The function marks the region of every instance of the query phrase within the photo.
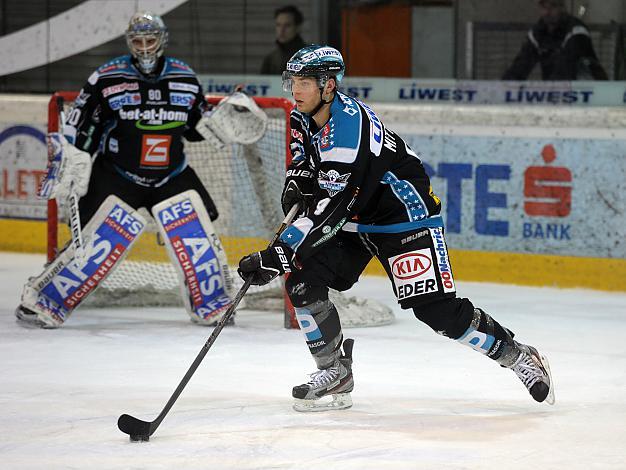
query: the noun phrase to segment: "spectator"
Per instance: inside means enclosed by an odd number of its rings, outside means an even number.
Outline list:
[[[541,16],[538,22],[529,30],[527,38],[515,59],[503,76],[502,80],[526,80],[536,64],[540,63],[543,80],[576,80],[584,79],[607,80],[608,76],[599,62],[593,47],[589,31],[582,21],[566,12],[564,0],[538,0]]]
[[[266,75],[280,75],[285,70],[286,64],[293,54],[306,45],[300,35],[300,30],[304,19],[302,14],[298,8],[292,5],[288,5],[276,9],[274,13],[276,34],[276,48],[265,57],[262,64],[260,73]]]

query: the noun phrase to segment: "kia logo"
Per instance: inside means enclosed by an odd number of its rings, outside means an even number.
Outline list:
[[[408,253],[397,258],[392,265],[392,271],[395,277],[399,279],[411,279],[420,276],[429,270],[432,264],[430,257],[417,253]]]

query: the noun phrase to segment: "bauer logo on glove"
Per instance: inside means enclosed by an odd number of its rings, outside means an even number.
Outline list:
[[[294,270],[293,259],[294,255],[292,250],[288,245],[278,241],[274,246],[259,252],[256,252],[242,258],[239,263],[238,273],[245,281],[252,276],[251,285],[263,285],[267,284],[280,275]]]

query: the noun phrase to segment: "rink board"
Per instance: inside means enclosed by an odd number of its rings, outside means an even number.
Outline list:
[[[372,107],[389,127],[402,135],[420,156],[431,179],[434,192],[442,199],[446,233],[455,275],[457,279],[626,291],[626,247],[624,243],[626,178],[626,110],[621,108],[585,108],[429,105],[394,105],[373,103]],[[0,249],[11,251],[44,252],[46,227],[40,220],[45,217],[45,202],[36,199],[35,194],[45,166],[44,130],[46,97],[5,96],[0,99]],[[261,237],[241,239],[222,237],[232,265],[248,250],[262,249],[267,241]],[[165,251],[145,236],[129,259],[142,259],[142,251],[167,262]],[[379,263],[372,263],[366,271],[370,274],[384,274]],[[222,213],[239,213],[225,208]],[[250,230],[241,233],[260,235]]]
[[[502,252],[491,252],[451,249],[450,256],[455,277],[460,280],[539,286],[548,286],[566,288],[579,287],[610,291],[626,291],[626,259],[597,258]],[[46,253],[46,223],[39,221],[0,219],[0,250],[7,251]],[[141,238],[127,258],[133,260],[147,260],[169,262],[167,255],[162,246],[158,246],[154,237],[149,235]],[[246,255],[235,248],[241,246],[254,246],[258,249],[264,248],[267,241],[260,239],[248,240],[244,243],[237,239],[225,238],[223,243],[228,254],[230,264],[235,265],[242,255]],[[385,275],[381,265],[376,261],[372,261],[366,269],[365,274],[374,275]],[[64,240],[69,236],[66,231]]]

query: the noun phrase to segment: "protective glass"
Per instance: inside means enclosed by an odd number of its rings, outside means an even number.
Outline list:
[[[294,80],[294,75],[288,71],[284,71],[282,75],[282,79],[283,89],[286,92],[291,92],[296,90],[307,91],[318,88],[323,88],[325,84],[327,79],[324,77],[307,77],[310,78],[314,78],[314,80]]]

